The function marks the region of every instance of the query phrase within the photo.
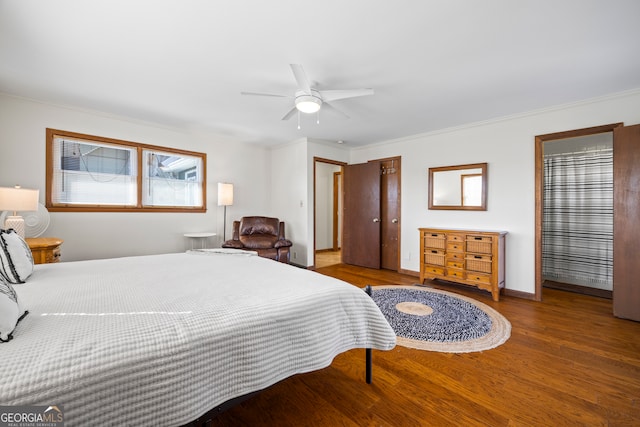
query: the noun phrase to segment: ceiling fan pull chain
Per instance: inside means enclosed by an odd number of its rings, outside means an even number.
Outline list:
[[[300,112],[298,109],[297,114],[298,124],[297,129],[299,130],[301,129],[300,124]]]
[[[321,123],[320,122],[319,116],[320,114],[320,110],[318,110],[316,114],[317,114],[317,124]]]

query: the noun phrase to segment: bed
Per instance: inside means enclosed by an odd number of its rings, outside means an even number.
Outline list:
[[[11,341],[0,344],[3,368],[0,390],[0,405],[63,405],[66,426],[99,425],[185,425],[224,403],[267,387],[290,376],[327,367],[339,353],[355,348],[392,349],[395,345],[395,334],[373,301],[361,289],[327,276],[246,253],[219,250],[36,265],[26,283],[13,285],[21,305],[30,312],[16,327]]]

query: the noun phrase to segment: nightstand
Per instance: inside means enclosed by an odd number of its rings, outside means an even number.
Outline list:
[[[63,240],[57,238],[47,237],[42,238],[27,238],[25,239],[31,250],[35,265],[36,264],[55,263],[60,261],[60,256],[61,254],[60,247],[63,242]]]

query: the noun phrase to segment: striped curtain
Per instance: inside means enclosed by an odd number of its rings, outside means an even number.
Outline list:
[[[613,150],[608,148],[581,152],[556,154],[545,156],[544,163],[543,255],[543,275],[545,279],[559,282],[612,290],[613,256]]]

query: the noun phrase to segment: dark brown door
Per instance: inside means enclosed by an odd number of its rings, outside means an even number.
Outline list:
[[[640,264],[637,259],[640,252],[640,125],[614,128],[613,172],[614,190],[614,233],[613,256],[613,307],[615,316],[633,320],[640,321]]]
[[[344,189],[343,212],[343,228],[342,259],[343,263],[379,269],[380,265],[380,168],[380,162],[370,162],[344,166],[343,185]]]
[[[381,268],[397,271],[399,266],[398,250],[400,218],[399,195],[400,158],[389,159],[381,160],[381,257]]]

